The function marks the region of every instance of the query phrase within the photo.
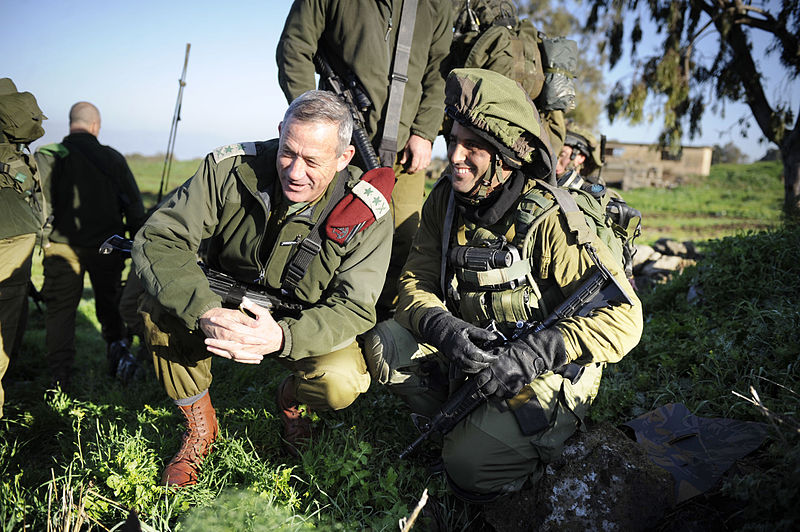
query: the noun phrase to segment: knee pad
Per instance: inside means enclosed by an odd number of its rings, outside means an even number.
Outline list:
[[[395,371],[399,366],[409,363],[412,357],[419,349],[417,341],[410,332],[394,320],[388,320],[379,323],[374,327],[362,335],[363,345],[362,351],[370,374],[373,379],[383,385],[390,383],[395,375]]]

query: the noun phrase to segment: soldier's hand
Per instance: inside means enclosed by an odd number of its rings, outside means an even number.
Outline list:
[[[219,356],[243,363],[256,364],[260,363],[265,355],[278,351],[283,346],[283,331],[267,309],[256,304],[245,297],[242,303],[242,308],[250,312],[253,317],[237,310],[218,308],[211,309],[201,316],[199,323],[200,327],[207,336],[205,341],[208,351]]]
[[[490,366],[497,358],[497,354],[488,346],[499,341],[499,337],[495,332],[475,326],[454,316],[449,312],[443,309],[436,308],[427,311],[419,322],[418,327],[423,340],[437,348],[462,371],[467,374],[474,374]]]
[[[425,169],[431,163],[432,144],[431,142],[417,135],[412,134],[403,150],[400,162],[403,166],[406,173],[412,174]]]

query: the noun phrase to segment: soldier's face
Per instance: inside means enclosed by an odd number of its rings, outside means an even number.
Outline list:
[[[571,146],[564,145],[561,149],[557,162],[556,170],[556,174],[560,175],[570,168],[570,164],[574,167],[580,167],[585,160],[585,156],[579,152],[575,152],[574,158],[572,158],[574,150]]]
[[[324,122],[302,122],[291,119],[279,126],[280,137],[277,161],[277,168],[283,192],[287,199],[292,202],[311,202],[321,197],[336,174],[347,166],[354,153],[354,148],[350,146],[339,156],[336,152],[338,141],[338,129],[335,124]]]
[[[454,191],[466,194],[471,191],[488,170],[493,161],[494,152],[491,145],[471,130],[454,121],[448,141],[448,155],[452,176],[452,187]]]

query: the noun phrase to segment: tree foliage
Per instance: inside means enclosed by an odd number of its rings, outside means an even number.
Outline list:
[[[659,137],[661,145],[677,149],[685,132],[690,139],[700,133],[700,121],[710,101],[714,110],[724,110],[725,102],[742,102],[749,106],[752,116],[739,119],[744,134],[753,119],[766,139],[780,147],[785,167],[785,210],[792,215],[800,212],[800,131],[797,111],[791,108],[790,91],[775,91],[770,100],[765,90],[765,77],[759,60],[765,55],[777,55],[785,75],[784,82],[789,84],[800,75],[800,6],[796,0],[647,0],[590,0],[591,10],[586,22],[586,29],[605,32],[609,64],[613,67],[623,56],[623,45],[627,37],[635,71],[631,79],[617,82],[611,90],[606,106],[609,119],[624,118],[635,124],[649,118],[646,103],[656,101],[656,112],[663,117],[663,127]],[[638,56],[648,19],[656,34],[661,41],[650,55]],[[771,39],[763,51],[754,46],[754,37],[758,32]],[[710,55],[706,52],[710,48],[717,49]]]
[[[745,162],[747,158],[733,142],[729,142],[723,146],[715,144],[712,150],[712,157],[711,164],[726,164],[724,163],[739,164]]]

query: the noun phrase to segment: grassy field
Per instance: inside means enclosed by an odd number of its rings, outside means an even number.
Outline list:
[[[414,438],[414,430],[401,403],[374,386],[349,409],[317,418],[320,436],[298,460],[281,451],[274,393],[285,372],[269,360],[255,368],[215,359],[212,398],[220,420],[221,437],[195,488],[171,492],[157,485],[161,469],[180,443],[181,421],[149,368],[144,379],[125,387],[109,377],[88,281],[78,315],[76,384],[70,394],[48,389],[44,356],[44,316],[32,305],[25,342],[3,382],[6,389],[5,419],[0,420],[0,530],[105,530],[115,528],[133,508],[143,521],[143,530],[396,530],[398,519],[408,515],[425,488],[432,494],[419,530],[464,530],[475,520],[476,510],[460,503],[448,492],[441,475],[430,475],[424,460],[436,454],[435,445],[418,458],[400,462],[396,457]],[[799,517],[800,439],[796,430],[800,373],[800,338],[796,325],[800,320],[800,229],[780,226],[779,206],[782,192],[777,165],[714,166],[711,177],[671,190],[641,190],[625,192],[627,201],[644,212],[646,242],[662,237],[703,241],[706,258],[681,276],[642,295],[647,317],[642,343],[620,363],[609,367],[591,418],[619,423],[664,403],[681,401],[698,415],[764,420],[758,409],[731,394],[732,389],[747,395],[752,385],[776,420],[769,444],[745,476],[728,481],[722,492],[744,510],[719,519],[751,529],[788,529]],[[130,166],[152,206],[160,183],[161,161],[135,157]],[[200,161],[176,162],[170,182],[173,187],[192,174]],[[685,295],[692,284],[704,288],[701,301],[690,305]],[[37,251],[33,282],[41,287],[41,257]]]

